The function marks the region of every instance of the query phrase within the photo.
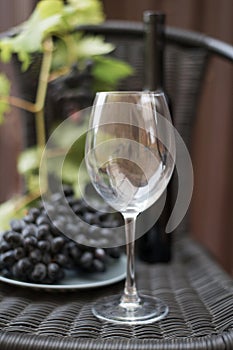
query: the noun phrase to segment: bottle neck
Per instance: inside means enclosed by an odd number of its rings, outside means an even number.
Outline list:
[[[165,16],[163,13],[145,12],[144,15],[145,41],[145,77],[144,86],[145,90],[153,91],[164,90],[164,42]]]

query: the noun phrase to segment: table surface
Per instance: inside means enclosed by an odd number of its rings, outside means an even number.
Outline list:
[[[232,280],[199,245],[195,243],[189,238],[182,238],[173,246],[175,253],[171,263],[167,264],[147,264],[139,262],[137,266],[137,276],[138,288],[151,295],[162,298],[169,306],[169,314],[164,320],[150,325],[122,326],[99,321],[92,315],[91,308],[92,303],[99,297],[121,292],[123,287],[123,281],[110,286],[89,290],[81,290],[73,292],[42,292],[0,283],[0,350],[38,350],[47,349],[51,350],[92,349],[203,349],[233,349],[233,284]]]

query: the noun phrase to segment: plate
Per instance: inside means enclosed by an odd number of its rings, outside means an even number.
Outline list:
[[[126,274],[126,256],[122,255],[119,259],[111,262],[108,266],[106,272],[100,273],[80,273],[77,276],[77,272],[70,271],[66,271],[66,275],[64,279],[58,284],[38,284],[19,281],[0,276],[0,281],[13,285],[41,290],[52,291],[57,290],[61,291],[96,288],[109,285],[120,281],[124,279]]]

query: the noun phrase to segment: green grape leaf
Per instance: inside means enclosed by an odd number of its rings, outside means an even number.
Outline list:
[[[30,194],[31,193],[38,192],[40,184],[39,183],[39,169],[41,157],[41,151],[39,147],[35,146],[27,149],[22,152],[21,153],[18,159],[17,167],[18,169],[19,174],[23,175],[25,182],[26,187]]]
[[[85,23],[100,23],[104,17],[101,2],[97,0],[85,0],[70,1],[67,5],[61,0],[40,0],[29,19],[19,26],[19,33],[14,36],[0,40],[0,57],[2,61],[7,62],[10,60],[12,53],[17,53],[22,65],[23,70],[26,70],[30,64],[30,54],[34,52],[38,52],[42,51],[42,44],[46,37],[53,36],[61,37],[66,33],[71,32],[77,25]]]
[[[51,70],[54,71],[55,71],[64,67],[68,67],[69,65],[68,59],[69,60],[67,52],[67,47],[64,41],[65,40],[56,40],[54,47],[54,49],[52,61],[52,65]]]
[[[8,96],[10,91],[10,83],[8,79],[5,74],[1,73],[0,74],[0,92],[1,96]]]
[[[116,86],[119,80],[127,77],[133,74],[133,68],[127,63],[117,59],[108,57],[94,57],[94,62],[93,73],[95,80],[94,86],[94,90],[97,91],[103,90],[104,87],[106,90],[110,90]]]
[[[40,14],[41,19],[43,19],[47,18],[56,14],[60,14],[63,10],[63,1],[61,0],[44,0],[39,2],[38,1],[37,9],[39,16]]]
[[[0,57],[1,61],[5,63],[9,62],[12,56],[12,43],[10,38],[5,38],[0,41]]]
[[[10,89],[11,85],[5,74],[0,73],[0,124],[3,122],[5,113],[9,112],[10,108],[9,103],[5,101],[1,101],[1,97],[8,97],[10,93]]]
[[[31,62],[31,57],[29,53],[25,51],[19,51],[18,54],[19,61],[23,62],[22,63],[22,67],[21,68],[24,73],[29,67]]]
[[[53,16],[43,19],[40,18],[39,12],[33,15],[31,19],[28,20],[27,25],[21,33],[17,36],[12,39],[12,44],[14,52],[18,53],[24,51],[30,53],[42,50],[42,42],[46,37],[51,35],[55,32],[59,30],[61,15],[55,13]]]
[[[77,56],[77,49],[78,41],[80,38],[80,34],[68,34],[61,37],[60,40],[56,40],[55,45],[52,64],[52,70],[53,70],[66,67],[69,69],[72,64],[77,62],[78,57]]]
[[[82,37],[80,33],[74,33],[72,34],[63,36],[61,40],[57,40],[55,44],[55,48],[53,56],[52,70],[54,70],[65,67],[69,67],[73,64],[81,61],[86,58],[110,53],[115,48],[112,44],[104,42],[104,38],[101,36],[88,36]]]
[[[39,167],[40,163],[40,153],[38,149],[38,147],[31,147],[33,148],[29,148],[22,152],[21,153],[18,160],[17,169],[18,167],[18,172],[22,175],[28,175],[33,173],[38,172]]]
[[[63,3],[59,0],[45,0],[38,3],[34,11],[27,21],[21,26],[19,34],[13,37],[4,39],[0,42],[1,59],[5,61],[9,61],[12,53],[17,53],[20,61],[23,63],[22,67],[24,71],[29,67],[30,61],[30,53],[40,51],[42,50],[42,45],[43,41],[46,37],[50,36],[54,33],[58,33],[63,30],[66,30],[67,28],[62,18],[63,14]]]
[[[93,56],[107,54],[113,51],[114,47],[111,43],[108,43],[104,42],[104,38],[101,36],[86,36],[77,42],[77,44],[75,48],[77,57],[78,58],[91,57]]]
[[[30,174],[27,176],[25,176],[26,186],[28,192],[31,193],[38,192],[40,187],[39,176],[39,174]],[[38,170],[39,172],[39,169]]]
[[[69,2],[68,0],[68,5],[64,7],[64,18],[69,24],[72,28],[82,24],[96,24],[100,23],[104,20],[103,7],[102,3],[98,0],[70,0]]]

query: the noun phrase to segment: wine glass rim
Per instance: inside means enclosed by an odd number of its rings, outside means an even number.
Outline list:
[[[160,96],[164,95],[164,92],[162,91],[100,91],[102,92],[97,92],[96,95],[103,94],[127,94],[138,95],[142,94],[144,95],[148,95],[152,94],[150,95]]]

